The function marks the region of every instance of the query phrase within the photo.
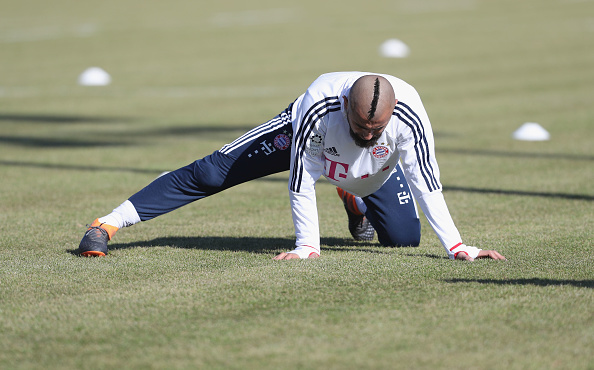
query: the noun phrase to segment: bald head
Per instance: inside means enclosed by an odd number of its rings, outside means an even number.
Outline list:
[[[382,133],[387,126],[392,116],[396,102],[393,88],[387,79],[383,77],[375,75],[366,75],[356,80],[349,92],[348,98],[344,96],[346,111],[346,117],[349,127],[349,132],[356,145],[365,148],[369,148],[376,144],[377,140],[381,137]]]
[[[388,114],[391,115],[395,105],[395,97],[393,88],[388,80],[382,76],[372,75],[368,75],[358,78],[351,88],[348,99],[351,109],[355,112],[362,118],[372,122],[377,120],[380,117],[384,117]]]

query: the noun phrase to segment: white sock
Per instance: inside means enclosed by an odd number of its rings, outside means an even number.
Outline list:
[[[135,208],[132,203],[128,200],[124,202],[109,214],[103,217],[99,218],[99,222],[103,223],[120,228],[131,226],[141,221],[139,216]]]
[[[361,213],[365,214],[367,207],[362,198],[357,196],[355,196],[356,204],[358,208]]]

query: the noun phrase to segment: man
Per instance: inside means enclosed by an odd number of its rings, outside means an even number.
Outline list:
[[[337,187],[349,216],[349,228],[354,236],[367,232],[370,224],[377,233],[379,242],[385,246],[418,246],[420,242],[420,225],[415,202],[415,198],[451,259],[473,260],[478,257],[506,259],[496,251],[479,249],[464,244],[450,215],[441,191],[438,166],[435,157],[431,125],[416,90],[405,82],[392,76],[357,72],[338,72],[321,75],[295,102],[273,119],[255,128],[212,154],[157,179],[116,208],[108,215],[95,220],[81,241],[78,252],[84,256],[103,256],[108,252],[107,243],[118,229],[151,219],[194,201],[247,181],[290,169],[289,192],[296,237],[295,249],[279,254],[275,260],[320,257],[320,237],[314,184],[322,175]]]

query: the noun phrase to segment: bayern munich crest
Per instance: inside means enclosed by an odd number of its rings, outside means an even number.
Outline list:
[[[291,144],[291,139],[285,134],[279,134],[274,138],[274,142],[273,142],[275,147],[280,150],[285,150],[289,148]]]
[[[386,157],[389,153],[389,149],[387,147],[383,146],[376,146],[375,148],[374,146],[373,153],[372,151],[373,156],[379,159],[380,158]]]

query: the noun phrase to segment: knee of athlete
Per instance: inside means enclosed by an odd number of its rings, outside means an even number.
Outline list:
[[[220,187],[223,183],[224,179],[217,171],[210,168],[197,168],[194,172],[194,183],[198,185],[199,187],[207,189],[215,189]]]
[[[225,178],[222,174],[221,169],[205,158],[204,159],[196,161],[193,169],[194,183],[204,188],[213,189],[219,188],[223,185]]]
[[[406,227],[398,227],[388,232],[388,235],[379,235],[378,233],[378,238],[381,244],[388,247],[419,247],[421,238],[420,225],[420,221]]]

